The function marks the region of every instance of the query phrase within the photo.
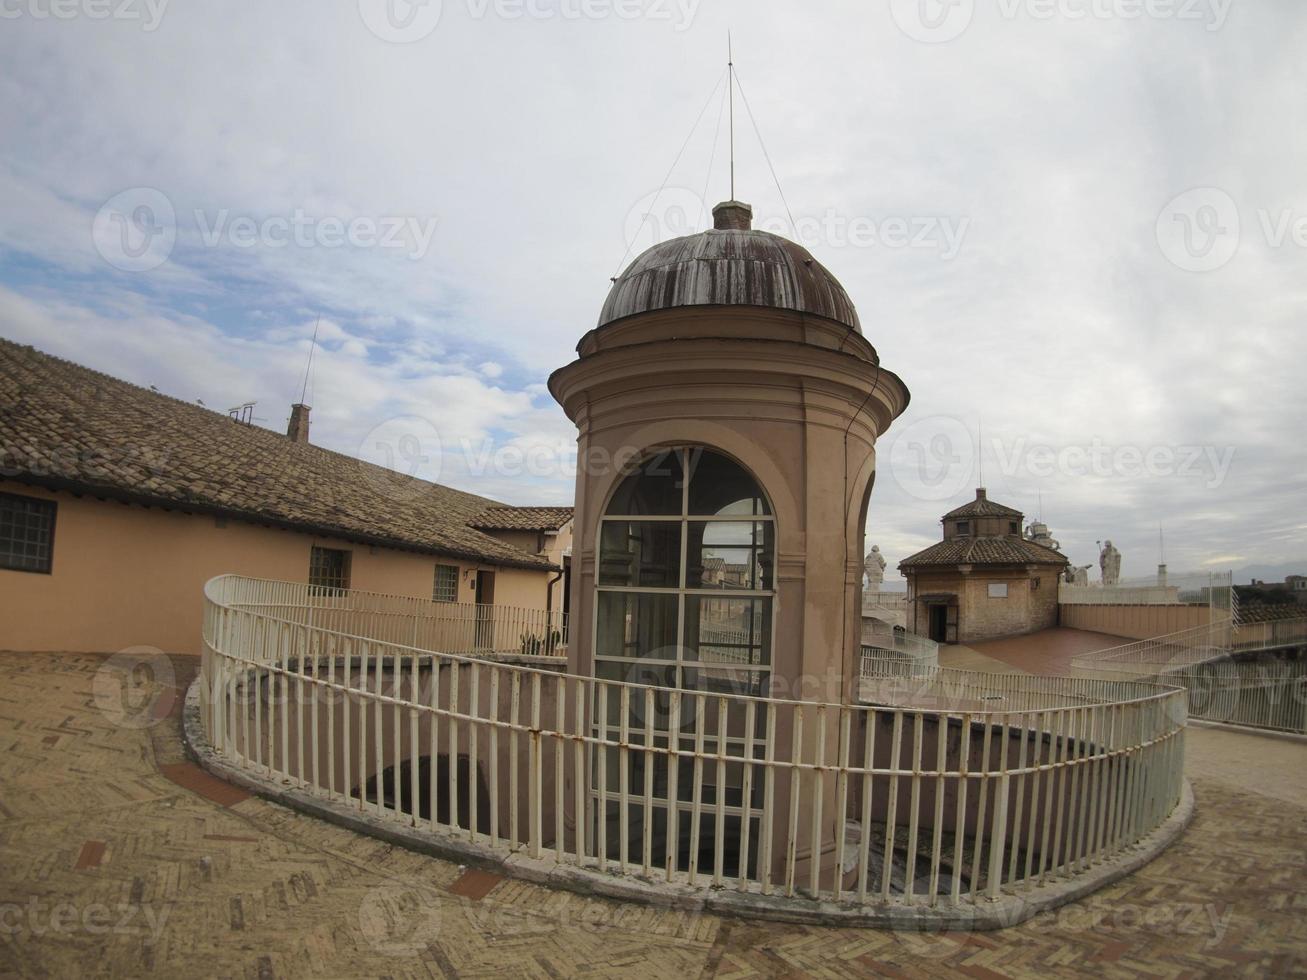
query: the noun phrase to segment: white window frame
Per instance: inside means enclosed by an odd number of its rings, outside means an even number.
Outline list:
[[[454,603],[458,602],[458,598],[460,579],[460,566],[440,563],[434,565],[432,602]],[[440,594],[440,579],[441,571],[452,570],[452,582],[448,597]]]
[[[710,669],[724,675],[747,678],[756,674],[764,692],[768,690],[774,668],[779,607],[777,555],[779,548],[775,509],[761,481],[744,465],[725,452],[709,446],[683,445],[645,454],[634,468],[615,483],[611,493],[615,495],[628,477],[662,453],[677,452],[682,467],[681,506],[679,515],[636,515],[609,513],[611,498],[599,519],[595,539],[596,569],[591,628],[591,673],[599,683],[617,686],[619,682],[599,677],[600,664],[635,665],[674,669],[678,688],[682,690],[685,668]],[[696,523],[772,524],[771,580],[769,589],[713,589],[687,588],[689,524]],[[768,654],[766,663],[738,665],[685,658],[686,599],[697,596],[720,599],[759,599],[770,602],[770,627],[766,642]],[[601,655],[598,649],[600,597],[606,593],[628,593],[677,596],[676,659],[658,659]],[[611,586],[599,585],[603,563],[603,529],[606,523],[668,523],[680,525],[680,554],[677,587]],[[770,513],[745,515],[702,515],[689,513],[690,472],[688,456],[698,451],[717,454],[737,464],[750,478],[754,488]],[[622,718],[608,712],[597,692],[592,709],[593,730],[614,744],[623,733]],[[598,819],[605,819],[606,805],[621,801],[621,789],[605,778],[602,794],[597,770],[588,797]],[[741,800],[742,805],[723,805],[722,816],[753,821],[762,819],[760,805],[756,800]],[[655,808],[668,810],[669,821],[692,812],[692,801],[659,798]],[[677,740],[684,751],[693,751],[694,737],[683,728]],[[725,740],[734,755],[743,755],[744,739],[730,736]],[[654,743],[666,745],[670,734],[666,728],[654,728]],[[754,755],[761,760],[766,748],[766,738],[755,738]],[[592,755],[592,766],[605,765],[597,753]],[[630,738],[643,737],[643,730],[630,729]],[[711,697],[710,691],[692,690],[694,696]],[[761,793],[762,782],[755,780],[754,795]],[[738,857],[747,862],[748,855]]]

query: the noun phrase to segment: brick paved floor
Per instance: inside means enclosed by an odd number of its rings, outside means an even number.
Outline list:
[[[940,648],[940,666],[963,669],[1036,673],[1070,673],[1072,659],[1078,655],[1134,642],[1130,639],[1103,633],[1059,627],[1032,634],[964,645],[945,645]]]
[[[184,759],[167,697],[129,718],[163,716],[152,728],[128,727],[101,693],[117,690],[117,669],[90,655],[0,654],[0,977],[328,977],[703,976],[1120,977],[1307,976],[1307,746],[1212,730],[1190,732],[1189,766],[1199,807],[1195,821],[1176,845],[1141,872],[1079,903],[1005,932],[931,935],[802,927],[721,919],[592,900],[461,869],[316,821],[207,779]],[[195,666],[176,660],[176,688],[183,689]]]

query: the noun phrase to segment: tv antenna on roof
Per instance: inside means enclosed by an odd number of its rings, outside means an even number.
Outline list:
[[[254,420],[253,414],[256,401],[250,401],[238,406],[230,408],[228,412],[229,417],[238,422],[245,425],[252,425]]]
[[[735,164],[735,126],[734,122],[735,114],[734,110],[735,102],[735,74],[733,60],[733,39],[730,31],[728,29],[728,66],[729,104],[730,163],[730,200],[734,201],[736,197]]]
[[[316,320],[307,361],[301,395],[299,403],[304,404],[305,402],[314,352],[316,348],[317,340],[320,326],[321,316],[319,315]]]

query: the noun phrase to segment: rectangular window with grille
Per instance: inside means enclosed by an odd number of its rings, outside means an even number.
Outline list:
[[[53,542],[57,504],[53,501],[9,494],[0,494],[0,569],[5,569],[47,574],[52,571]]]
[[[311,550],[309,577],[309,583],[316,594],[331,594],[350,588],[351,553],[346,550],[326,548],[313,546]]]
[[[443,565],[437,564],[435,569],[432,601],[441,602],[456,602],[458,596],[459,570],[457,566]]]

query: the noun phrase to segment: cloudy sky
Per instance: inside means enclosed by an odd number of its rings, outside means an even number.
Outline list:
[[[479,0],[229,0],[2,0],[0,29],[0,335],[218,410],[253,401],[258,422],[280,430],[302,389],[314,325],[320,338],[308,384],[316,442],[515,503],[570,503],[574,432],[543,386],[595,320],[612,274],[655,239],[693,231],[728,191],[721,80],[729,28],[741,82],[786,196],[782,203],[742,102],[738,113],[739,191],[767,228],[798,238],[845,283],[884,362],[912,389],[912,407],[884,439],[868,534],[893,563],[937,539],[940,514],[972,497],[982,460],[990,496],[1044,517],[1074,562],[1095,561],[1097,540],[1111,538],[1123,552],[1125,575],[1146,575],[1157,562],[1159,525],[1175,570],[1307,562],[1303,429],[1307,356],[1307,126],[1307,8],[1298,0]]]

